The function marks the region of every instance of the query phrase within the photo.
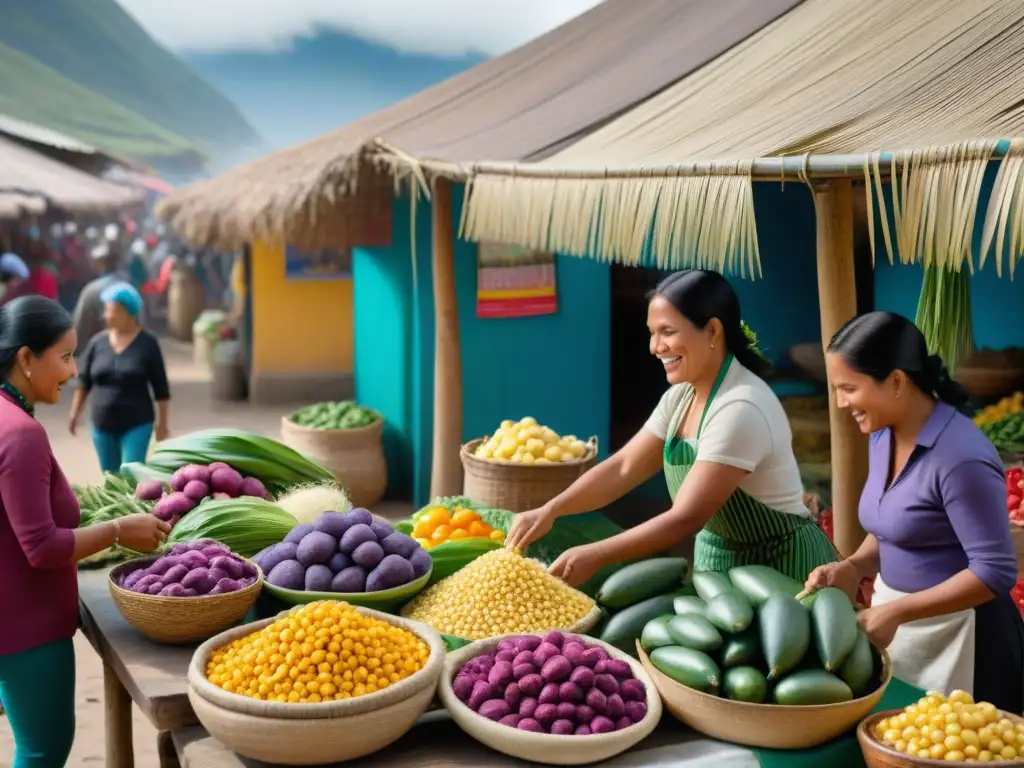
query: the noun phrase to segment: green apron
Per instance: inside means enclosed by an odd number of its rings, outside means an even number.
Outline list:
[[[755,564],[767,565],[803,583],[815,567],[838,560],[836,551],[824,533],[811,518],[781,512],[770,508],[737,488],[698,534],[695,543],[694,570],[724,572],[735,566]],[[729,354],[720,369],[703,410],[695,439],[691,441],[678,437],[679,428],[693,399],[692,393],[684,399],[671,418],[664,450],[664,471],[670,495],[674,499],[696,460],[698,443],[705,418],[733,360]]]

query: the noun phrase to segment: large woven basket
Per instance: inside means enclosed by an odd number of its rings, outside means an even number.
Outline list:
[[[476,656],[492,651],[503,638],[512,636],[506,635],[472,643],[447,655],[439,688],[439,697],[453,719],[461,729],[478,741],[495,750],[520,759],[551,765],[579,765],[606,760],[631,748],[651,734],[662,717],[662,703],[658,692],[648,674],[635,659],[607,644],[592,638],[583,638],[586,647],[601,647],[613,658],[629,663],[635,677],[646,685],[647,714],[641,721],[625,729],[606,734],[594,734],[584,737],[527,732],[492,721],[474,712],[455,695],[451,683],[463,665]]]
[[[188,671],[189,699],[202,726],[215,738],[240,755],[268,763],[282,765],[321,765],[354,759],[379,751],[405,734],[427,709],[434,697],[443,666],[445,647],[439,633],[424,624],[363,608],[355,608],[358,612],[403,628],[419,636],[430,647],[430,657],[422,670],[382,691],[347,700],[313,704],[297,704],[261,701],[226,692],[206,679],[205,668],[211,653],[234,640],[260,630],[277,619],[269,619],[229,630],[205,642],[195,651]]]
[[[881,720],[900,713],[903,710],[888,710],[872,714],[861,721],[857,729],[857,736],[867,768],[936,768],[958,764],[947,761],[914,757],[897,751],[880,741],[875,734],[874,726]],[[1005,768],[1024,765],[1024,758],[1011,761],[994,761],[983,763],[987,766],[1001,766]],[[1000,711],[1000,717],[1008,719],[1016,723],[1024,722],[1024,718],[1017,715]]]
[[[113,601],[126,622],[154,642],[168,644],[185,644],[205,639],[239,621],[247,614],[259,595],[263,584],[263,575],[258,567],[256,583],[232,593],[191,597],[165,597],[140,594],[117,586],[121,577],[153,563],[159,557],[154,555],[126,562],[112,569],[108,578],[109,588]]]
[[[310,457],[332,473],[341,487],[345,488],[352,503],[360,507],[371,507],[383,498],[387,485],[387,468],[383,445],[383,419],[365,427],[350,429],[314,429],[298,425],[285,416],[281,423],[282,440],[285,444]]]
[[[495,508],[518,512],[523,512],[540,507],[568,488],[577,478],[596,464],[598,449],[596,438],[592,436],[587,442],[587,453],[579,460],[542,465],[524,465],[505,460],[477,458],[474,454],[475,449],[487,440],[486,436],[466,443],[460,451],[464,470],[463,494],[478,503]]]
[[[846,702],[824,705],[791,706],[746,703],[723,698],[682,685],[658,671],[637,641],[638,656],[661,695],[665,706],[679,721],[712,738],[760,748],[795,750],[813,747],[831,740],[850,730],[878,704],[892,677],[891,664],[887,653],[881,652],[882,665],[881,684],[868,695]]]
[[[1006,396],[1024,388],[1024,367],[986,367],[971,365],[969,361],[956,366],[954,377],[967,391],[971,395],[978,398],[996,398]]]

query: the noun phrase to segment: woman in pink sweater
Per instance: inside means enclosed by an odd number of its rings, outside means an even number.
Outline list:
[[[152,551],[166,538],[170,527],[149,514],[140,514],[78,530],[79,505],[52,452],[45,432],[33,415],[36,403],[59,403],[61,387],[76,375],[74,356],[77,342],[71,316],[55,301],[39,296],[25,296],[0,307],[0,585],[0,621],[5,629],[0,635],[0,697],[16,742],[12,768],[58,768],[65,765],[74,737],[75,664],[72,641],[78,617],[77,561],[118,543],[139,551]]]

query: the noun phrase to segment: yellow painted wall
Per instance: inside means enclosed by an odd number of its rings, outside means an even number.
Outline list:
[[[284,246],[279,244],[255,243],[252,247],[252,368],[256,373],[344,373],[353,371],[353,280],[291,281],[286,279]]]

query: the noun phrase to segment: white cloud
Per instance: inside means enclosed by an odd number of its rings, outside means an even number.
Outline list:
[[[289,46],[296,38],[311,35],[321,26],[355,34],[404,52],[454,56],[473,50],[495,55],[503,53],[534,38],[597,5],[600,0],[117,0],[159,41],[175,51],[271,50]]]

